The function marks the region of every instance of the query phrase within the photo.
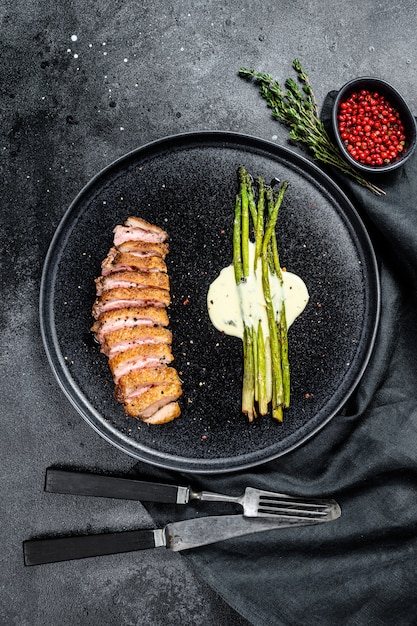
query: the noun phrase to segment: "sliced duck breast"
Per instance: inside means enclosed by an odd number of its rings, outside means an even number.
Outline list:
[[[164,384],[176,382],[180,382],[179,376],[175,368],[164,365],[154,367],[150,367],[138,369],[130,372],[120,378],[115,391],[115,397],[121,402],[129,401],[141,393],[143,389],[160,384]]]
[[[169,251],[167,231],[140,218],[129,216],[124,223],[114,228],[113,244],[101,265],[101,276],[95,279],[96,297],[91,313],[96,320],[90,329],[101,346],[101,352],[106,355],[115,386],[114,393],[116,399],[124,405],[126,414],[150,424],[161,424],[169,422],[180,416],[181,410],[178,400],[182,394],[182,383],[176,369],[169,366],[174,359],[171,349],[172,333],[168,327],[169,323],[167,308],[170,304],[170,282],[165,258]]]
[[[158,325],[167,327],[169,323],[167,311],[163,308],[151,307],[133,307],[117,309],[100,314],[100,315],[91,328],[91,330],[95,335],[97,340],[102,343],[108,333],[116,331],[122,328],[132,328],[140,326],[149,326]]]
[[[107,275],[115,272],[128,271],[155,272],[167,272],[167,266],[163,258],[159,256],[139,256],[134,254],[118,252],[114,255],[110,253],[103,261],[101,265],[102,275],[106,276]]]
[[[144,344],[172,344],[172,333],[168,328],[161,326],[150,326],[142,325],[133,327],[124,327],[110,332],[105,335],[101,347],[101,351],[110,358],[120,352],[133,347]]]
[[[169,291],[163,289],[153,288],[119,288],[106,291],[96,300],[93,306],[92,314],[96,319],[103,313],[107,311],[133,306],[134,307],[144,307],[153,306],[157,308],[167,307],[170,303],[170,296]]]
[[[150,367],[154,367],[172,362],[174,358],[172,354],[170,346],[166,344],[142,344],[119,353],[109,359],[109,366],[113,376],[114,382],[117,384],[122,376],[130,372],[140,368]]]
[[[149,424],[153,424],[157,425],[161,424],[165,424],[177,418],[181,415],[181,410],[178,402],[174,401],[167,404],[159,409],[151,416],[147,418],[141,418],[143,422]]]
[[[162,272],[122,271],[95,278],[97,296],[102,295],[104,291],[111,289],[137,287],[137,288],[154,287],[167,290],[169,291],[170,287],[169,278],[167,274]]]
[[[161,408],[166,405],[177,400],[182,394],[181,383],[176,381],[171,383],[163,383],[147,389],[141,394],[134,398],[130,401],[125,403],[125,410],[128,415],[132,417],[149,418]]]

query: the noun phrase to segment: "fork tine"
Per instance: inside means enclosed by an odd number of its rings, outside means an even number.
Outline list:
[[[331,509],[328,508],[324,510],[317,511],[309,509],[299,509],[283,507],[274,507],[264,506],[260,505],[258,509],[258,514],[287,516],[297,518],[310,519],[314,518],[315,519],[323,518],[327,517]]]
[[[290,508],[292,507],[297,508],[301,507],[306,510],[310,509],[314,510],[327,509],[331,505],[335,503],[331,501],[310,500],[296,499],[290,499],[265,496],[260,496],[259,503],[263,503],[267,506],[284,506]]]
[[[331,499],[313,499],[289,496],[285,494],[260,491],[258,493],[258,515],[263,516],[271,516],[278,515],[290,518],[297,519],[322,520],[330,518],[334,519],[340,515],[340,508],[337,502]]]
[[[319,510],[300,508],[291,508],[284,506],[279,507],[275,506],[265,506],[260,503],[258,509],[258,516],[278,516],[290,519],[297,519],[323,521],[330,519],[335,519],[340,516],[340,506],[336,503],[332,504],[325,508],[317,509]]]

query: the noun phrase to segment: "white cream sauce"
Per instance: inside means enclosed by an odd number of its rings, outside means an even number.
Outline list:
[[[220,332],[242,338],[244,323],[248,326],[257,326],[261,319],[264,337],[269,336],[265,301],[263,293],[261,275],[261,266],[259,262],[256,272],[252,271],[245,281],[236,286],[233,264],[224,268],[210,286],[207,297],[207,303],[209,316],[212,323]],[[307,288],[303,280],[297,275],[287,271],[282,271],[283,285],[276,275],[270,275],[271,294],[277,321],[284,299],[287,325],[288,328],[303,311],[308,303],[309,297]],[[254,244],[250,243],[250,267],[254,266]]]

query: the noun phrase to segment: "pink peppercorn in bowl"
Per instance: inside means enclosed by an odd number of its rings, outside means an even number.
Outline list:
[[[334,103],[332,118],[333,129],[337,143],[345,159],[357,169],[370,173],[385,173],[402,166],[415,150],[417,140],[416,121],[410,109],[398,91],[385,81],[371,77],[362,77],[350,81],[341,88]]]

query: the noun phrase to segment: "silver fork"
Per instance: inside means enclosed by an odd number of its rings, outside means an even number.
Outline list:
[[[48,468],[46,473],[45,490],[49,492],[102,497],[170,503],[183,505],[195,500],[205,502],[227,502],[241,505],[245,517],[273,517],[280,516],[289,520],[329,521],[340,516],[341,512],[339,504],[334,499],[319,499],[294,496],[247,487],[243,495],[237,497],[204,491],[198,492],[189,487],[143,481],[130,478],[103,475]]]
[[[333,499],[321,499],[290,496],[286,494],[271,492],[250,487],[247,487],[242,495],[236,497],[204,491],[200,492],[192,491],[190,488],[188,498],[184,503],[192,500],[226,502],[234,503],[240,505],[243,509],[243,514],[247,517],[260,517],[283,516],[293,519],[321,519],[326,520],[335,519],[340,516],[341,512],[339,504]]]

